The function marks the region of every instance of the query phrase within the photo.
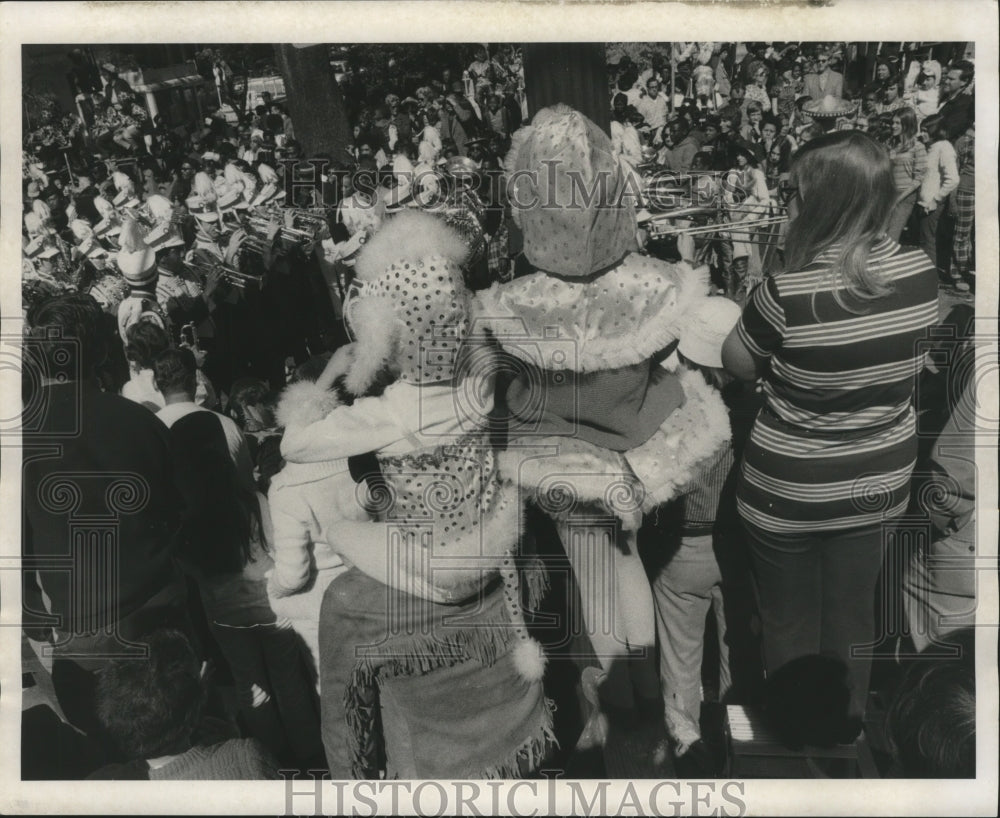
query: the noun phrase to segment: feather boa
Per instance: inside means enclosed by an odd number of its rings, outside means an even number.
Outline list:
[[[331,411],[339,406],[340,402],[335,392],[324,389],[309,381],[301,381],[289,385],[283,390],[275,412],[278,425],[282,428],[307,426],[322,419]]]

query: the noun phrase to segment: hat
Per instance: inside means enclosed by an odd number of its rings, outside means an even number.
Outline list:
[[[763,151],[761,147],[741,138],[736,140],[732,144],[732,149],[735,155],[743,154],[752,162],[759,163],[764,160]]]
[[[116,257],[117,264],[127,282],[132,286],[136,287],[150,284],[156,279],[157,273],[155,252],[145,244],[141,229],[136,221],[129,216],[122,227],[119,242],[120,250]]]
[[[95,207],[102,218],[100,222],[94,226],[94,231],[97,236],[103,238],[110,237],[120,233],[121,227],[117,220],[117,214],[114,208],[110,202],[102,196],[99,195],[94,198],[94,203]]]
[[[629,252],[637,249],[635,212],[630,197],[621,195],[626,187],[625,169],[614,153],[609,136],[589,119],[564,104],[539,110],[530,126],[519,129],[514,135],[504,166],[512,183],[510,194],[513,217],[523,234],[523,254],[538,270],[576,278],[602,270],[619,261]],[[597,190],[600,196],[581,198],[578,194],[581,183],[586,191]]]
[[[823,119],[834,119],[855,114],[858,107],[857,103],[827,95],[821,100],[811,100],[805,103],[802,107],[803,112],[814,118]]]
[[[345,316],[358,343],[359,352],[347,374],[345,385],[355,395],[364,395],[385,365],[391,364],[400,370],[399,379],[410,383],[435,383],[454,378],[457,351],[469,328],[470,295],[464,283],[461,265],[469,254],[460,234],[436,217],[417,210],[404,210],[383,226],[365,245],[357,261],[356,288],[345,305]]]
[[[210,205],[201,195],[195,194],[185,199],[185,204],[190,214],[200,221],[204,221],[211,222],[219,219],[219,213],[214,201]]]
[[[50,244],[44,236],[37,236],[25,245],[23,251],[25,257],[29,259],[45,259],[53,257],[59,253],[58,249]]]
[[[740,306],[728,298],[717,296],[694,298],[689,307],[681,330],[678,351],[687,359],[698,365],[714,368],[722,368],[721,350],[724,342],[741,316]]]
[[[167,198],[158,194],[153,194],[147,198],[145,205],[150,216],[154,222],[154,226],[144,238],[145,244],[155,251],[171,247],[184,245],[184,241],[177,227],[173,222],[173,206]]]
[[[219,192],[217,204],[220,211],[225,212],[233,210],[242,200],[242,192],[239,188],[228,185]]]

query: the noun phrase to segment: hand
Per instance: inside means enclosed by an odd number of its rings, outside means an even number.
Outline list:
[[[221,282],[222,276],[222,271],[220,266],[217,265],[212,267],[206,275],[203,291],[203,296],[206,300],[210,300],[213,294]]]
[[[207,353],[199,347],[190,345],[186,342],[181,342],[178,347],[186,349],[191,351],[194,357],[197,369],[202,369],[206,359]]]
[[[683,233],[677,236],[677,248],[682,260],[690,262],[694,262],[695,252],[695,242],[693,236]]]

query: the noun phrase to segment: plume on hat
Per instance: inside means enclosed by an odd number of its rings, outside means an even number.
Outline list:
[[[171,221],[173,214],[173,206],[169,199],[162,195],[158,194],[154,194],[149,196],[146,200],[147,209],[154,220],[158,222]]]
[[[132,216],[127,216],[124,221],[122,227],[121,232],[118,239],[120,250],[127,253],[136,253],[144,251],[146,247],[143,237],[143,233],[142,229],[136,220]]]
[[[193,191],[200,196],[205,204],[210,204],[215,202],[217,197],[214,185],[207,173],[200,171],[195,175],[192,185]]]

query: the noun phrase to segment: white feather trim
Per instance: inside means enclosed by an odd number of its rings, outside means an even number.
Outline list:
[[[276,408],[276,418],[281,428],[307,426],[323,418],[341,404],[337,396],[333,391],[324,389],[309,381],[302,381],[288,385],[283,391]]]
[[[593,282],[571,281],[537,273],[477,293],[473,302],[475,326],[490,330],[508,353],[533,365],[548,369],[572,369],[578,372],[602,371],[638,364],[654,356],[678,338],[683,318],[694,298],[708,294],[709,286],[708,267],[692,268],[687,262],[669,263],[633,254],[615,269]],[[547,356],[558,354],[560,358],[550,361]],[[573,349],[569,359],[565,354],[568,347]]]
[[[349,302],[348,320],[356,341],[354,358],[345,377],[345,388],[355,396],[363,396],[373,384],[378,373],[395,358],[397,341],[400,335],[401,325],[389,299],[380,296],[353,297]]]
[[[459,265],[463,264],[470,250],[459,233],[438,217],[418,211],[407,211],[397,215],[385,223],[365,245],[357,259],[356,270],[358,278],[364,281],[374,280],[380,276],[392,265],[407,262],[416,263],[425,258],[433,256],[442,257]]]
[[[685,395],[685,403],[668,417],[651,439],[641,446],[623,454],[630,467],[642,481],[645,492],[643,510],[647,512],[677,496],[697,475],[700,465],[732,437],[728,414],[720,394],[706,383],[700,374],[682,367],[678,372]]]
[[[526,682],[537,682],[543,679],[547,661],[543,647],[533,638],[519,640],[513,651],[512,659],[519,674]]]

